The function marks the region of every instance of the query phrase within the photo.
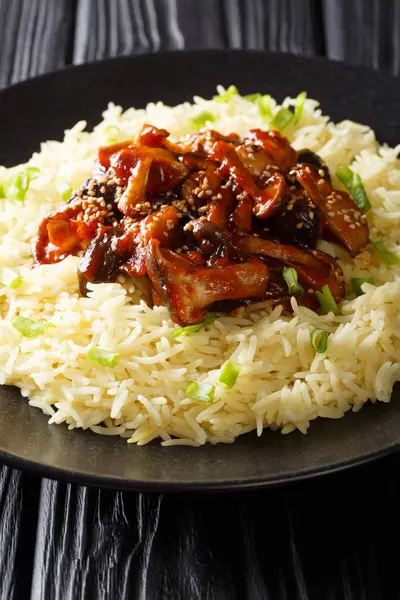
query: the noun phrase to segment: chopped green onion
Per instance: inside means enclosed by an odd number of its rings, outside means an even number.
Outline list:
[[[120,357],[120,353],[110,351],[97,347],[92,347],[87,354],[87,358],[92,361],[96,362],[103,366],[110,367],[114,367],[118,362]]]
[[[213,402],[215,393],[215,386],[207,383],[201,382],[192,382],[187,385],[185,392],[186,397],[191,399],[198,400],[205,402]]]
[[[336,173],[336,175],[340,181],[346,188],[353,198],[355,203],[360,210],[365,213],[372,207],[369,201],[362,181],[359,175],[351,170],[347,165],[340,165]]]
[[[269,95],[264,95],[256,100],[259,110],[260,116],[265,120],[269,122],[272,118],[271,100],[271,96]]]
[[[191,119],[190,118],[190,123],[194,129],[199,129],[203,127],[204,127],[207,121],[212,122],[216,121],[214,116],[211,112],[207,111],[203,111]]]
[[[0,270],[0,283],[12,289],[18,288],[23,282],[23,277],[17,274],[11,269],[6,267]]]
[[[108,142],[113,143],[111,142],[116,142],[118,137],[120,133],[120,129],[116,126],[113,125],[106,127],[104,131],[107,136]]]
[[[239,95],[239,92],[236,86],[232,85],[228,87],[228,89],[222,94],[220,94],[213,97],[213,100],[217,102],[224,103],[229,101],[233,96],[238,95]]]
[[[204,321],[198,324],[188,326],[175,329],[172,333],[172,337],[175,339],[182,336],[190,335],[213,323],[215,319],[212,315],[207,315],[204,320]]]
[[[54,324],[41,321],[38,322],[26,317],[18,316],[20,317],[15,318],[12,324],[15,329],[23,336],[29,338],[34,338],[44,333],[46,328],[55,328]]]
[[[358,296],[362,295],[364,293],[361,287],[364,283],[374,284],[374,280],[371,278],[352,278],[351,280],[351,284],[353,292]]]
[[[284,267],[282,274],[284,279],[288,287],[288,291],[291,296],[302,295],[304,294],[304,289],[298,282],[298,277],[297,273],[295,269],[290,267]]]
[[[28,167],[18,173],[10,180],[4,183],[4,191],[7,197],[15,198],[20,201],[23,201],[30,185],[30,181],[36,178],[40,172],[39,168],[33,167]]]
[[[218,382],[225,384],[229,388],[233,387],[239,375],[242,367],[238,364],[229,360],[228,360],[222,370]]]
[[[63,201],[65,202],[69,200],[72,194],[72,190],[68,182],[63,179],[58,179],[56,182],[55,186],[58,193]]]
[[[384,240],[379,240],[375,242],[371,242],[372,246],[376,249],[380,256],[383,263],[389,265],[400,264],[400,257],[396,254],[388,250]]]
[[[30,180],[36,179],[40,174],[40,169],[36,167],[27,167],[26,170],[27,175],[29,176]]]
[[[254,102],[262,97],[260,93],[252,93],[254,94],[250,94],[243,96],[244,99],[250,102]]]
[[[330,290],[329,286],[326,284],[322,287],[322,291],[314,291],[320,305],[323,314],[327,314],[331,312],[336,315],[340,315],[340,308],[334,299]]]
[[[292,122],[294,118],[294,114],[289,109],[285,108],[281,108],[278,112],[274,117],[272,121],[272,126],[280,131],[282,131]]]
[[[302,115],[304,106],[305,99],[307,98],[307,94],[304,90],[303,92],[299,93],[296,98],[296,102],[294,112],[294,117],[296,122],[299,121]]]
[[[175,329],[172,333],[172,338],[177,338],[181,336],[186,336],[196,332],[200,330],[205,326],[204,322],[201,323],[189,326],[179,328]]]
[[[311,343],[312,347],[319,353],[323,353],[326,351],[328,342],[328,334],[324,330],[320,328],[316,328],[310,333]]]

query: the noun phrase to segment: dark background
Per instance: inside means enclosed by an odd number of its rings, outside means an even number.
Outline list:
[[[55,599],[226,600],[375,600],[400,598],[398,547],[400,531],[398,479],[400,472],[399,455],[393,455],[369,465],[316,480],[260,492],[211,495],[168,495],[113,492],[54,482],[0,466],[0,600]],[[0,87],[68,65],[120,55],[176,49],[217,48],[254,48],[323,56],[369,66],[398,76],[400,69],[400,0],[0,0]]]

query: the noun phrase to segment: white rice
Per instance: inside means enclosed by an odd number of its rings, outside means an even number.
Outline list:
[[[282,316],[280,307],[273,310],[266,304],[252,307],[240,317],[219,316],[212,326],[191,336],[172,339],[174,325],[166,308],[150,308],[141,300],[140,281],[93,285],[88,298],[79,297],[76,272],[77,258],[70,257],[60,263],[32,269],[31,243],[41,219],[61,205],[54,181],[61,177],[74,188],[90,175],[96,148],[107,143],[107,127],[118,126],[120,140],[134,136],[145,122],[168,129],[176,139],[190,132],[189,118],[206,109],[217,116],[212,127],[224,133],[236,132],[242,136],[253,127],[267,128],[255,105],[235,95],[226,105],[195,97],[194,104],[187,103],[171,108],[160,103],[149,104],[145,110],[130,109],[123,113],[121,108],[110,103],[103,120],[91,133],[85,131],[84,120],[65,133],[64,142],[46,141],[27,164],[40,168],[40,176],[32,182],[24,202],[0,199],[0,267],[12,267],[24,277],[22,286],[14,290],[0,284],[0,384],[17,385],[29,402],[50,416],[50,423],[67,423],[69,428],[90,428],[98,434],[121,435],[141,445],[159,437],[164,445],[231,442],[240,434],[269,427],[288,433],[298,428],[304,434],[315,417],[340,418],[348,410],[358,410],[368,400],[389,402],[394,382],[400,378],[400,265],[388,266],[377,262],[368,249],[353,261],[340,247],[324,242],[320,248],[338,257],[347,281],[352,277],[373,277],[376,285],[364,284],[365,294],[355,299],[348,288],[341,316],[320,316],[292,300],[293,316]],[[373,207],[368,216],[372,239],[384,239],[391,251],[400,254],[400,172],[398,150],[378,145],[372,129],[346,120],[336,125],[320,112],[317,102],[308,98],[299,124],[289,126],[285,132],[296,149],[307,147],[321,155],[333,172],[343,162],[360,174]],[[242,365],[240,376],[231,391],[217,384],[214,404],[204,403],[185,398],[185,388],[190,381],[204,381],[216,385],[223,364],[230,359]],[[11,325],[17,314],[55,324],[36,339],[23,338]],[[114,368],[103,367],[87,359],[87,352],[93,345],[120,353],[120,361]],[[310,344],[310,331],[319,326],[330,334],[326,354],[315,353]],[[0,169],[0,177],[14,173],[18,169]],[[287,97],[284,107],[295,102]]]

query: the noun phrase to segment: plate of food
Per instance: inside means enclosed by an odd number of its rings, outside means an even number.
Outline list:
[[[400,412],[395,384],[400,378],[400,148],[399,101],[394,80],[363,69],[321,60],[258,52],[206,51],[123,58],[72,68],[18,85],[1,92],[0,203],[0,453],[3,462],[53,477],[106,486],[152,490],[249,488],[306,477],[356,464],[397,448],[400,437]]]

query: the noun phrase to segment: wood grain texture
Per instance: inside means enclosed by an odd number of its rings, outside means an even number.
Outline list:
[[[84,600],[88,599],[193,600],[375,600],[400,598],[396,552],[400,530],[395,474],[399,472],[400,458],[394,455],[369,467],[282,489],[247,494],[171,496],[111,492],[43,480],[4,467],[0,468],[0,600]],[[308,55],[323,55],[396,73],[400,73],[400,0],[187,0],[0,0],[0,87],[73,63],[81,63],[116,55],[188,48],[264,48]]]
[[[329,57],[341,60],[345,60],[350,63],[368,66],[396,75],[400,73],[400,2],[396,0],[353,0],[349,2],[333,0],[323,0],[323,12],[324,34],[326,42],[326,50]]]

